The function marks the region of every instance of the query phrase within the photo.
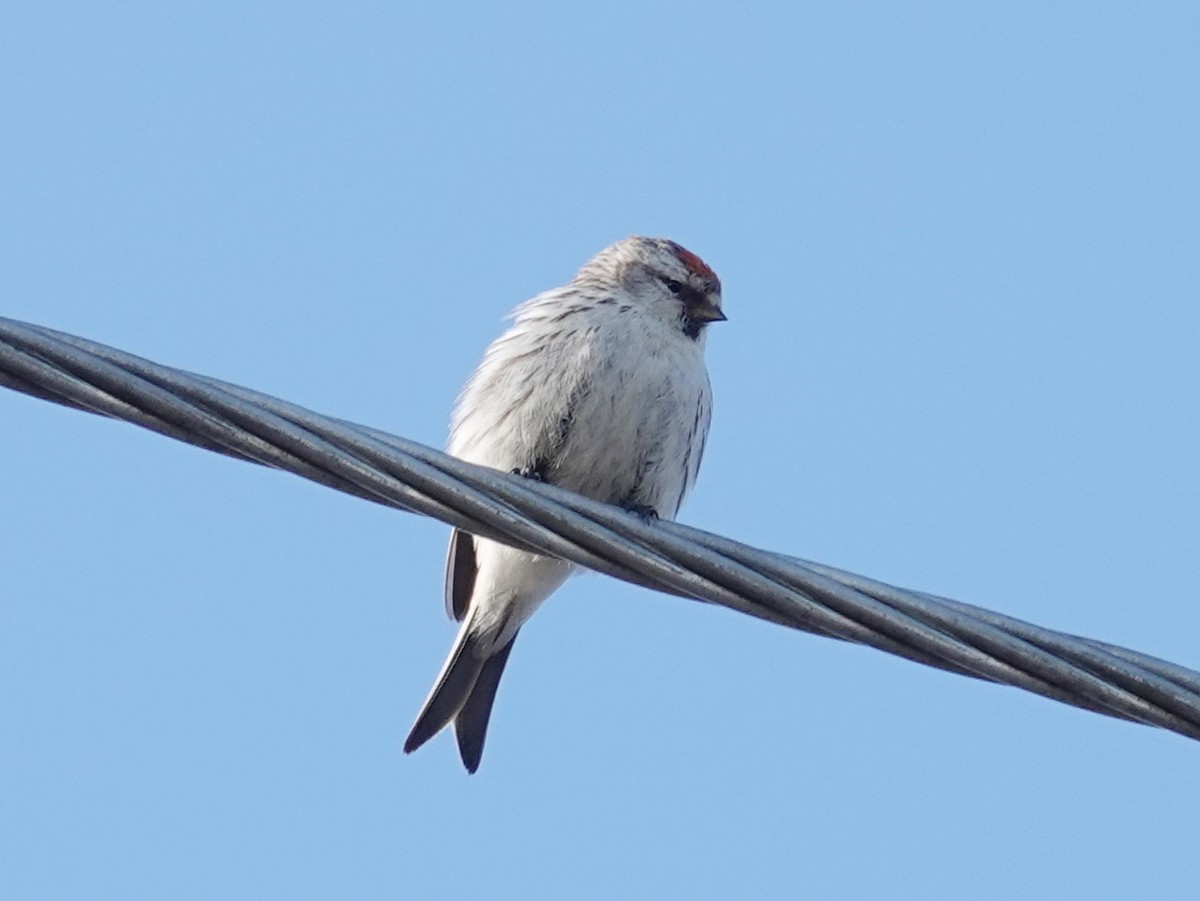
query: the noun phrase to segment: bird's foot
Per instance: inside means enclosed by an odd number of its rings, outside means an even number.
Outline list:
[[[514,468],[510,473],[541,483],[547,483],[547,480],[543,472],[538,467],[526,467],[522,468]]]
[[[626,511],[636,516],[645,522],[649,522],[660,519],[657,510],[653,506],[637,503],[629,503],[621,505]]]

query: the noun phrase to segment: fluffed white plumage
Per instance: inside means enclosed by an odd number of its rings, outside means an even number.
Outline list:
[[[534,297],[514,310],[512,326],[488,348],[483,360],[466,385],[454,412],[448,452],[469,462],[527,475],[635,512],[673,518],[693,484],[699,468],[711,417],[711,392],[703,355],[706,324],[723,319],[719,279],[698,257],[671,241],[633,236],[606,248],[589,261],[569,284]],[[453,721],[463,762],[470,772],[477,770],[496,688],[518,630],[575,568],[562,560],[531,554],[456,531],[452,534],[446,569],[447,611],[462,623],[452,650],[404,746],[409,753]]]

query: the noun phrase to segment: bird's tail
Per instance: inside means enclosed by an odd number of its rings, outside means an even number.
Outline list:
[[[516,635],[504,646],[489,653],[482,648],[483,640],[472,628],[472,617],[468,616],[463,622],[449,655],[404,744],[405,753],[413,752],[437,734],[453,720],[461,758],[469,772],[474,773],[479,764],[495,694]]]
[[[516,637],[515,632],[510,641],[486,661],[466,701],[454,718],[454,727],[461,758],[468,772],[475,773],[480,763],[490,717],[498,685]]]

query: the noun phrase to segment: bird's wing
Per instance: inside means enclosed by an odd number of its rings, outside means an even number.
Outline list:
[[[589,369],[581,361],[596,354],[599,345],[594,330],[562,327],[561,333],[547,333],[544,326],[540,329],[526,325],[515,327],[492,344],[464,391],[455,410],[449,452],[466,460],[505,471],[518,471],[553,483],[556,459],[568,440],[578,405],[589,389]],[[477,576],[475,543],[472,535],[456,529],[452,534],[446,561],[445,602],[448,615],[461,622],[467,612]]]
[[[709,431],[712,411],[712,402],[711,387],[706,377],[703,387],[699,395],[684,458],[684,478],[677,508],[688,495],[697,478],[701,463]]]
[[[538,473],[545,477],[568,438],[576,408],[598,366],[597,355],[610,350],[579,314],[555,319],[520,321],[491,345],[460,396],[453,415],[448,451],[453,455],[478,464],[504,470]]]
[[[451,535],[447,554],[445,580],[445,600],[447,615],[457,621],[462,621],[467,612],[473,591],[478,570],[476,559],[474,536],[459,529],[454,529]]]

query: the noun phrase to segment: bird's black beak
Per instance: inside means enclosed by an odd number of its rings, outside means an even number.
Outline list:
[[[689,316],[693,321],[706,324],[714,322],[720,322],[727,321],[728,318],[718,306],[710,302],[706,302],[692,308],[689,312]]]

